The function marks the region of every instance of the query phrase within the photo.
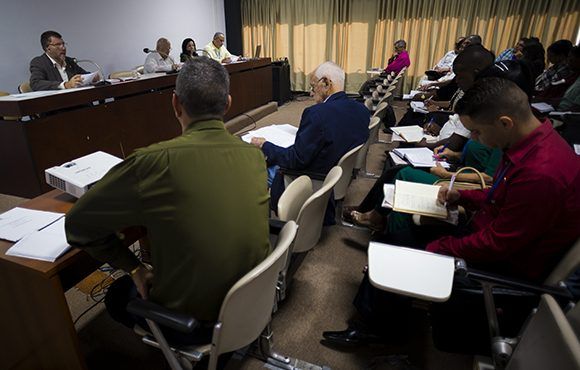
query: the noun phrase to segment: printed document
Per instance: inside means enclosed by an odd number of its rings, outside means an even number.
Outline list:
[[[15,242],[30,234],[39,230],[59,219],[65,215],[61,213],[47,212],[17,207],[0,215],[0,239],[4,239],[10,241]]]
[[[292,146],[294,143],[297,129],[295,131],[287,126],[293,126],[289,125],[269,125],[256,130],[251,131],[241,137],[246,142],[250,143],[253,137],[263,137],[269,142],[275,145],[286,148]]]
[[[19,241],[6,252],[7,255],[17,256],[27,258],[53,262],[60,256],[66,252],[70,247],[67,242],[65,234],[65,218],[61,217],[57,221],[43,229],[35,232],[23,238]]]

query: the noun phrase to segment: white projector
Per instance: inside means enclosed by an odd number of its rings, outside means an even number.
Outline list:
[[[122,159],[101,151],[87,155],[66,163],[45,170],[45,178],[47,183],[54,187],[72,195],[78,199],[84,194],[110,170],[114,166],[122,161]]]

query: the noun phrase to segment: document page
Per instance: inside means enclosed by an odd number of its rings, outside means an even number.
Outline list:
[[[242,137],[243,141],[250,143],[253,137],[264,137],[267,141],[272,143],[278,146],[286,148],[292,146],[295,140],[295,134],[289,133],[289,128],[285,127],[281,128],[276,125],[269,125],[256,130],[251,131]]]
[[[17,207],[0,215],[0,239],[4,239],[9,241],[16,242],[25,236],[37,231],[52,223],[65,215],[61,213],[47,212]]]
[[[52,224],[41,230],[33,233],[23,238],[8,250],[5,254],[21,257],[53,262],[61,255],[67,251],[70,247],[67,242],[65,232],[65,218],[62,217]]]
[[[396,180],[395,187],[395,192],[393,209],[400,212],[423,215],[440,218],[447,218],[447,208],[436,201],[440,186],[423,184]]]
[[[391,130],[398,135],[404,139],[408,142],[420,142],[424,135],[423,130],[420,126],[416,125],[411,126],[392,127]]]
[[[424,102],[412,101],[410,102],[410,106],[414,112],[419,113],[427,114],[429,112],[425,106]]]
[[[90,85],[93,81],[98,72],[91,72],[93,73],[83,74],[81,75],[81,79],[82,79],[80,87],[81,86],[86,86]]]

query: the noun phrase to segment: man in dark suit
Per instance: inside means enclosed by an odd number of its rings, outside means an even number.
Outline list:
[[[66,44],[59,33],[54,31],[47,31],[41,34],[41,43],[42,47],[45,52],[43,55],[36,57],[30,62],[30,85],[33,91],[42,90],[50,90],[74,88],[80,86],[82,80],[80,75],[88,73],[75,62],[74,59],[66,56]],[[97,75],[94,79],[98,79]]]
[[[371,113],[361,103],[348,99],[344,91],[345,72],[333,62],[324,62],[310,75],[311,94],[318,104],[304,110],[296,137],[294,145],[287,148],[283,148],[268,142],[263,138],[253,138],[251,143],[261,148],[267,159],[268,167],[278,166],[284,168],[309,172],[328,173],[332,167],[336,165],[341,157],[351,149],[366,142],[369,134],[368,127]],[[284,183],[283,176],[279,173],[272,171],[269,177],[273,179],[271,190],[271,207],[276,211],[278,201],[284,190]],[[334,209],[330,206],[326,214],[325,224],[331,223],[334,218]]]

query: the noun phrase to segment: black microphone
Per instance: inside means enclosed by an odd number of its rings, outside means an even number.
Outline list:
[[[143,51],[145,53],[150,53],[155,51],[156,50],[152,50],[148,48],[144,48]]]

